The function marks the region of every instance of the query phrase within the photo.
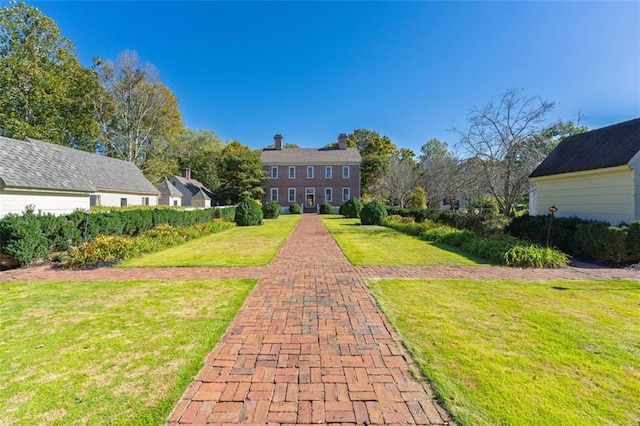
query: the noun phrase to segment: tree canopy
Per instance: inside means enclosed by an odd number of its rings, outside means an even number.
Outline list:
[[[55,21],[41,13],[37,8],[21,3],[16,3],[0,9],[0,134],[17,139],[30,137],[90,151],[95,148],[95,138],[98,133],[98,127],[93,116],[92,100],[98,88],[98,81],[94,72],[82,66],[75,55],[75,48],[70,40],[62,36]]]

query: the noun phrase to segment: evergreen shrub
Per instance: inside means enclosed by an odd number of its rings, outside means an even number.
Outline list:
[[[331,204],[327,202],[324,202],[320,204],[319,210],[319,214],[324,215],[329,215],[334,214],[334,210],[332,205]]]
[[[283,210],[282,206],[275,201],[271,200],[263,204],[262,208],[263,214],[264,219],[274,219],[278,218],[280,214],[282,214]]]
[[[235,221],[238,226],[254,226],[263,224],[263,212],[259,202],[245,195],[236,207],[235,217]]]
[[[372,201],[364,206],[360,212],[360,220],[363,225],[383,225],[387,217],[387,212],[384,205],[376,201]]]
[[[360,213],[363,207],[362,201],[356,197],[351,197],[351,199],[347,201],[340,206],[339,213],[341,215],[348,218],[360,218]]]
[[[289,214],[302,214],[302,208],[300,204],[294,203],[290,205],[288,210]]]

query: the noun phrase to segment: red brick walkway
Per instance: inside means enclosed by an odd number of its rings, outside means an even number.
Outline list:
[[[102,268],[80,271],[56,270],[47,266],[0,272],[0,281],[101,280],[257,277],[261,279],[220,342],[208,356],[202,369],[169,418],[170,424],[221,424],[225,423],[284,424],[340,423],[345,424],[453,424],[448,414],[434,400],[432,391],[426,381],[415,379],[421,375],[363,283],[363,277],[519,279],[549,280],[556,279],[628,278],[640,281],[640,271],[600,268],[568,268],[548,270],[489,267],[352,267],[316,215],[304,215],[272,264],[265,268]]]
[[[426,382],[414,379],[415,368],[397,336],[379,310],[356,270],[346,259],[316,215],[304,215],[272,264],[267,267],[262,277],[221,341],[207,358],[204,366],[169,418],[172,424],[239,423],[307,424],[318,423],[361,424],[448,424],[449,416],[434,400]]]

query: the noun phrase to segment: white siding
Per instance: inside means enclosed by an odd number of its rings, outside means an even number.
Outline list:
[[[31,205],[35,206],[34,212],[41,212],[47,214],[61,215],[71,213],[77,209],[89,210],[89,193],[72,193],[56,192],[34,191],[6,190],[0,192],[0,218],[10,213],[17,214],[22,214],[27,206]]]
[[[635,200],[634,209],[635,207],[634,216],[634,221],[640,220],[640,151],[630,160],[629,165],[633,169],[634,173],[634,194]]]
[[[635,183],[635,171],[626,166],[581,172],[535,178],[536,190],[536,209],[539,214],[547,214],[548,208],[554,205],[559,209],[555,216],[562,217],[577,216],[581,218],[607,221],[614,225],[624,222],[628,223],[636,218],[636,194],[638,190]]]
[[[158,204],[158,195],[146,195],[126,193],[101,192],[97,192],[96,195],[100,195],[101,201],[101,206],[117,207],[121,207],[121,199],[126,197],[127,201],[127,206],[136,206],[143,205],[143,197],[149,197],[149,206],[154,206]]]

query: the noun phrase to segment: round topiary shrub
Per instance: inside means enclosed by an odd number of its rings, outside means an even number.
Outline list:
[[[334,210],[332,205],[331,204],[327,202],[324,202],[320,204],[319,210],[319,214],[334,214]]]
[[[361,211],[360,214],[361,223],[364,225],[382,225],[387,217],[387,213],[386,209],[383,204],[376,201],[372,201],[364,206]]]
[[[283,211],[282,206],[275,201],[271,200],[265,203],[262,207],[263,215],[264,219],[274,219],[278,218]]]
[[[363,207],[362,203],[357,197],[353,197],[341,205],[339,210],[339,214],[348,218],[356,218],[360,217],[360,213]]]
[[[302,212],[302,208],[299,204],[295,203],[294,203],[289,206],[289,214],[301,214]]]
[[[263,211],[258,202],[247,196],[244,196],[237,206],[234,220],[238,226],[250,226],[261,225],[263,222]]]

